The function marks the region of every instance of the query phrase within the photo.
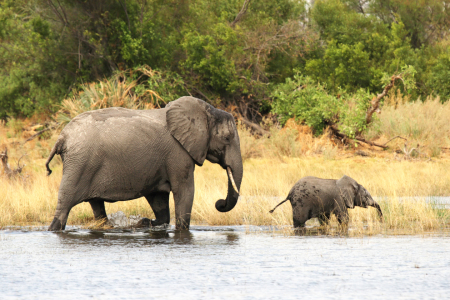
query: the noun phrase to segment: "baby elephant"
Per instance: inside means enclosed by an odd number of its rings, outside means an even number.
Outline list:
[[[286,199],[277,205],[270,213],[271,213],[280,205],[288,200],[291,202],[293,213],[293,219],[294,227],[304,227],[307,220],[317,217],[322,225],[328,223],[331,213],[334,213],[340,223],[347,224],[349,219],[347,208],[353,209],[355,206],[364,207],[371,206],[376,208],[382,222],[382,213],[379,205],[373,199],[367,190],[353,179],[345,175],[341,179],[337,180],[333,179],[324,179],[308,176],[299,180],[290,191]]]

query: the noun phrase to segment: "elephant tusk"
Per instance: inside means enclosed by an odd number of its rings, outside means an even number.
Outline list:
[[[231,182],[233,187],[238,194],[239,194],[239,191],[235,183],[230,167],[227,167],[227,171],[229,176],[229,178]]]

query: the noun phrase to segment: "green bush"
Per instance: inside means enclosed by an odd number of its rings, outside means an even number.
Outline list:
[[[450,86],[449,82],[450,76],[450,49],[446,49],[448,50],[444,52],[438,56],[436,64],[433,66],[431,75],[428,81],[429,85],[434,87],[434,93],[440,95],[442,103],[450,99]]]
[[[187,31],[181,44],[186,54],[186,59],[181,65],[186,74],[196,73],[200,76],[199,80],[206,82],[212,88],[220,92],[235,92],[240,85],[237,75],[233,57],[243,50],[238,45],[238,38],[236,32],[230,27],[223,23],[217,23],[212,29],[210,34],[203,35],[195,31]]]
[[[326,126],[333,126],[333,128],[352,138],[366,131],[368,125],[366,118],[367,111],[371,105],[371,100],[376,96],[365,89],[359,89],[355,92],[351,93],[339,88],[334,89],[334,94],[327,90],[326,86],[314,80],[310,77],[304,76],[297,72],[293,79],[287,78],[285,83],[274,86],[272,94],[273,100],[273,112],[279,115],[280,121],[283,125],[289,118],[295,118],[298,122],[303,122],[312,128],[316,134],[321,134]],[[399,85],[405,92],[410,93],[415,87],[414,77],[416,73],[415,69],[411,66],[404,66],[401,71],[394,77],[384,73],[379,83],[386,87],[390,84],[393,78],[397,78],[394,83],[401,82]],[[371,116],[376,119],[376,114]]]
[[[314,129],[315,134],[321,134],[326,126],[333,125],[337,125],[339,130],[350,137],[354,137],[356,134],[365,130],[365,114],[370,103],[371,94],[363,90],[359,90],[354,94],[348,94],[341,90],[338,91],[336,96],[331,94],[327,91],[325,86],[315,81],[307,76],[303,76],[298,73],[292,79],[288,78],[285,83],[277,85],[272,93],[273,101],[273,112],[278,114],[283,125],[289,118],[294,118],[298,121],[303,122]]]

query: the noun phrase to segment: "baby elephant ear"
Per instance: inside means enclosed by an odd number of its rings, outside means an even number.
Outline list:
[[[170,103],[166,112],[167,126],[172,136],[180,143],[193,159],[197,165],[202,166],[207,154],[209,141],[208,118],[206,108],[208,104],[201,100],[191,97],[182,97]]]
[[[358,186],[357,182],[353,179],[345,175],[335,183],[340,191],[340,197],[344,199],[343,200],[347,208],[354,208],[354,200]]]

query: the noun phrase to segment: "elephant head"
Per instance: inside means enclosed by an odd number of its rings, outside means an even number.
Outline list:
[[[380,207],[378,203],[374,200],[370,194],[362,185],[358,184],[355,180],[345,175],[342,178],[336,181],[336,185],[340,190],[343,201],[348,208],[353,208],[356,206],[366,208],[369,206],[376,208],[378,212],[381,221],[382,219],[382,212]]]
[[[221,212],[227,212],[234,208],[237,202],[239,195],[239,191],[243,175],[243,168],[240,147],[239,137],[233,116],[227,112],[217,109],[203,101],[192,97],[183,97],[168,104],[166,114],[167,125],[169,130],[172,135],[183,147],[189,154],[197,165],[202,166],[206,159],[213,163],[219,164],[223,169],[227,170],[228,180],[228,192],[225,200],[218,200],[215,205],[217,210]]]

